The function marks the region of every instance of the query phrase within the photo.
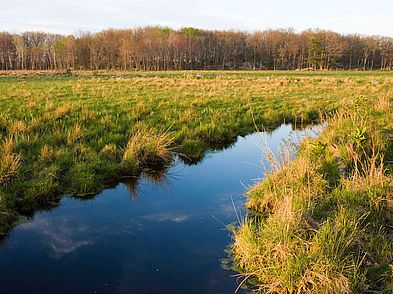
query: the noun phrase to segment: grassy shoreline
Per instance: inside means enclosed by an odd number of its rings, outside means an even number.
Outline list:
[[[2,163],[0,171],[0,232],[5,232],[20,213],[32,213],[37,209],[59,199],[63,194],[90,195],[102,190],[106,185],[123,176],[136,175],[153,165],[164,165],[171,161],[171,152],[177,152],[191,163],[199,161],[208,149],[232,142],[236,137],[254,131],[256,124],[260,129],[277,127],[283,122],[299,121],[308,122],[317,119],[319,111],[331,112],[339,108],[345,100],[351,100],[366,92],[372,97],[388,94],[393,77],[391,73],[373,72],[365,74],[356,72],[314,73],[286,72],[233,72],[198,71],[194,72],[125,73],[111,72],[80,72],[47,74],[30,72],[26,74],[8,72],[0,74],[0,159]]]
[[[274,168],[261,183],[250,189],[247,194],[247,206],[249,214],[238,228],[234,229],[232,252],[236,267],[242,274],[245,280],[260,293],[393,293],[393,184],[393,125],[392,90],[386,95],[381,95],[378,99],[365,95],[346,102],[336,114],[327,119],[327,127],[318,139],[307,139],[301,144],[296,158],[292,160],[285,158],[273,164]]]

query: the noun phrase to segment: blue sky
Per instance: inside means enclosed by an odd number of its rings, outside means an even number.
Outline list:
[[[316,0],[293,1],[289,0],[244,0],[240,1],[220,0],[201,0],[197,1],[179,0],[61,0],[0,0],[0,31],[19,32],[29,30],[37,30],[67,34],[79,31],[97,31],[107,28],[124,28],[148,25],[162,25],[177,28],[185,26],[191,26],[208,29],[232,29],[248,31],[262,30],[272,28],[294,28],[297,32],[309,28],[329,29],[342,33],[355,33],[384,35],[393,37],[393,0],[328,0],[324,1]]]

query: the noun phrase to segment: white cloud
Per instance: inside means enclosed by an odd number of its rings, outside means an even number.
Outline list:
[[[96,241],[92,239],[90,234],[85,234],[92,229],[84,225],[75,226],[68,218],[62,218],[56,223],[47,218],[38,216],[33,222],[26,223],[20,226],[21,229],[35,232],[43,236],[46,243],[51,249],[51,253],[54,257],[59,258],[71,253],[81,247],[93,244]],[[86,236],[89,235],[90,239]]]
[[[149,214],[142,217],[150,221],[163,222],[170,222],[181,223],[189,219],[190,217],[184,214],[170,213],[152,213],[154,214]]]

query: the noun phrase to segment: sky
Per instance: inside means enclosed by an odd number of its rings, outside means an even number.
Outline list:
[[[191,26],[203,29],[231,29],[245,31],[285,28],[292,28],[298,32],[310,28],[328,29],[341,33],[357,33],[371,35],[381,35],[393,37],[393,0],[275,0],[243,0],[239,1],[225,0],[201,0],[197,1],[183,0],[39,0],[0,0],[0,31],[8,31],[12,33],[27,31],[40,31],[69,34],[85,31],[97,32],[103,29],[114,28],[131,28],[149,25],[158,25],[176,28]]]

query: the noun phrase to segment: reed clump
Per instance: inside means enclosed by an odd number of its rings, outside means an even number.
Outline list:
[[[172,133],[168,132],[160,133],[153,129],[148,129],[144,128],[134,132],[123,150],[121,166],[124,170],[146,167],[149,165],[164,165],[170,163],[173,157],[173,153],[171,150],[175,138]]]

